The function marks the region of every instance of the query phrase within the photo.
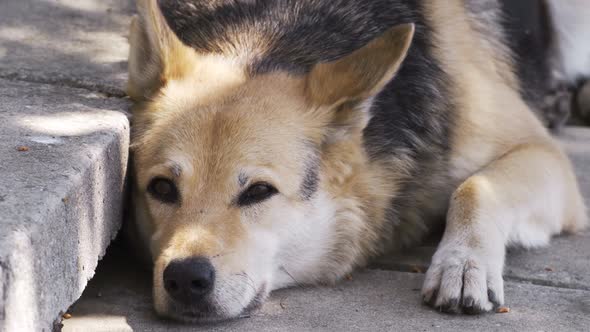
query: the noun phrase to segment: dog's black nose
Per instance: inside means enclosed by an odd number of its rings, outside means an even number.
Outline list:
[[[215,271],[212,265],[208,259],[201,257],[195,257],[173,261],[168,264],[163,273],[163,280],[165,289],[173,299],[182,303],[189,304],[198,302],[213,289],[215,278]]]

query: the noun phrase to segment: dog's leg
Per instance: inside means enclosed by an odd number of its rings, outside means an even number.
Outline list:
[[[551,235],[564,231],[577,231],[587,223],[586,211],[569,161],[551,142],[520,145],[469,178],[456,190],[451,199],[445,233],[426,276],[422,292],[425,301],[443,311],[471,313],[490,311],[504,302],[503,280],[502,275],[506,245],[517,244],[530,247],[546,244]]]
[[[577,96],[577,110],[580,116],[585,122],[590,123],[590,79],[584,83],[578,91]]]
[[[546,126],[554,132],[559,132],[566,124],[571,115],[572,97],[573,99],[572,93],[567,86],[559,85],[552,89],[544,96],[541,111],[541,117]]]

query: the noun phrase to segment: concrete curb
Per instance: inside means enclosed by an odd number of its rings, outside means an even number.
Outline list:
[[[129,124],[125,111],[129,105],[126,100],[105,97],[85,90],[22,82],[0,81],[0,188],[0,253],[0,331],[49,331],[57,317],[81,295],[89,279],[93,276],[98,262],[120,227],[123,213],[123,194],[129,142]]]

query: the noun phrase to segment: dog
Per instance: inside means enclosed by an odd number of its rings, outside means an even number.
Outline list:
[[[444,226],[444,234],[424,279],[422,301],[444,312],[474,314],[488,312],[504,303],[503,270],[506,246],[544,246],[555,233],[580,231],[589,221],[571,164],[536,114],[538,75],[552,75],[552,43],[510,43],[510,1],[482,0],[186,0],[137,0],[139,14],[131,23],[128,94],[134,100],[132,133],[134,234],[153,265],[153,299],[157,314],[191,323],[232,319],[260,306],[271,291],[298,284],[333,283],[381,253],[418,243],[432,230]],[[540,67],[530,66],[543,60],[518,51],[525,44],[546,49],[550,61]],[[586,68],[573,68],[568,77],[583,75]],[[539,9],[540,1],[521,1]],[[525,42],[531,33],[523,33],[518,40]],[[521,22],[536,26],[537,20]]]

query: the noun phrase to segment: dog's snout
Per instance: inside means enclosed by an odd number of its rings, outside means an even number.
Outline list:
[[[195,257],[179,260],[174,260],[168,264],[164,271],[163,276],[164,287],[173,300],[188,304],[198,302],[213,289],[215,278],[215,272],[214,268],[208,259],[201,257]]]

